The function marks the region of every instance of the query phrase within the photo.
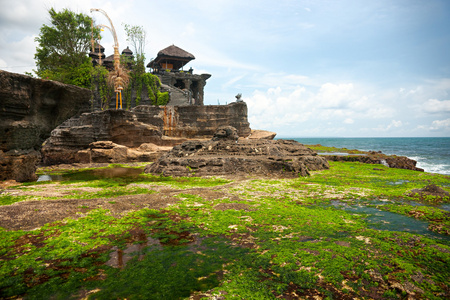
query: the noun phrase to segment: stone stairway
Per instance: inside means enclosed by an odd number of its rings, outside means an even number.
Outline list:
[[[173,106],[179,106],[190,105],[189,100],[189,95],[187,91],[184,91],[175,87],[164,84],[162,84],[162,87],[163,91],[168,91],[170,96],[170,100],[168,104],[166,105]]]

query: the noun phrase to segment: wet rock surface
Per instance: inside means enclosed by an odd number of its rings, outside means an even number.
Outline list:
[[[208,141],[189,141],[175,147],[152,164],[146,167],[145,172],[166,176],[200,176],[223,175],[260,175],[272,177],[293,177],[309,175],[309,170],[320,170],[329,168],[326,158],[318,156],[316,152],[295,141],[289,140],[241,140],[237,141],[225,137],[214,140]]]

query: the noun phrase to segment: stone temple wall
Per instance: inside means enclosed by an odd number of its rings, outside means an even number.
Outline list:
[[[250,125],[247,118],[247,105],[243,102],[235,102],[227,105],[216,105],[200,106],[196,105],[186,106],[163,106],[159,107],[153,106],[140,106],[136,107],[132,110],[139,121],[159,127],[163,135],[171,137],[194,138],[211,138],[218,127],[227,125],[235,127],[238,131],[238,135],[242,137],[248,136],[251,132]]]

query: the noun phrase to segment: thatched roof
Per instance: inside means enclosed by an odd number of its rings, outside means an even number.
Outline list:
[[[156,58],[150,62],[146,67],[157,68],[160,64],[165,62],[173,65],[174,69],[178,69],[182,67],[190,61],[195,59],[194,55],[174,45],[165,48],[159,51]]]
[[[127,46],[127,48],[122,51],[122,53],[123,55],[132,56],[133,54],[132,50]]]
[[[176,58],[180,58],[192,60],[195,59],[194,55],[174,45],[171,45],[171,46],[164,48],[166,49],[161,50],[158,52],[158,56],[164,56]]]

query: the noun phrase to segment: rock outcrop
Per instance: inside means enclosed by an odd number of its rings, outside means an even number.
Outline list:
[[[7,72],[0,70],[0,180],[13,179],[19,181],[29,181],[35,179],[35,166],[39,159],[39,155],[36,151],[40,149],[43,141],[49,137],[51,131],[64,121],[73,116],[89,110],[91,95],[90,90],[74,86],[52,81],[37,79],[29,76]]]
[[[120,110],[109,110],[86,113],[68,120],[53,130],[50,137],[45,143],[41,151],[43,158],[43,163],[47,165],[58,164],[107,162],[118,162],[153,161],[168,150],[168,146],[178,145],[190,138],[200,139],[212,137],[217,129],[225,124],[229,123],[238,127],[238,129],[234,128],[235,138],[247,136],[251,131],[247,119],[247,108],[245,103],[236,103],[231,105],[217,106],[165,107],[149,106],[138,106],[130,111]]]
[[[241,139],[237,141],[231,139],[224,138],[208,141],[189,141],[175,147],[152,164],[145,167],[145,172],[165,176],[189,176],[240,175],[253,175],[290,178],[309,175],[309,171],[325,169],[329,167],[325,158],[317,156],[316,152],[295,141],[289,140],[249,140]]]
[[[420,189],[415,189],[411,190],[408,194],[408,196],[420,199],[421,200],[427,200],[427,198],[435,198],[432,200],[437,201],[448,201],[450,198],[450,193],[446,191],[442,188],[436,185],[432,184],[424,187]],[[433,197],[428,197],[431,196]]]
[[[325,158],[330,161],[358,161],[363,163],[372,164],[382,164],[390,167],[391,168],[407,169],[412,170],[424,172],[424,169],[416,167],[417,162],[416,161],[404,156],[388,155],[378,152],[370,151],[372,152],[367,152],[358,154],[340,155],[324,155]]]
[[[251,134],[246,138],[251,139],[265,139],[272,140],[275,138],[276,134],[275,132],[266,131],[264,130],[251,130]]]
[[[115,162],[129,162],[127,153],[129,148],[137,148],[144,144],[152,143],[156,145],[164,145],[161,132],[156,126],[139,122],[136,117],[132,112],[123,110],[106,110],[89,113],[85,113],[78,117],[72,118],[68,120],[53,130],[49,139],[47,139],[41,151],[43,158],[43,163],[47,165],[65,163]]]

